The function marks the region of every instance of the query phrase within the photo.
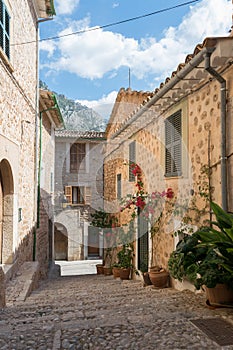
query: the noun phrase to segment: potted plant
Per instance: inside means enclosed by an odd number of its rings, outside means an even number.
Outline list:
[[[122,280],[129,279],[133,265],[132,263],[134,254],[133,253],[133,245],[132,243],[128,243],[123,245],[121,250],[117,252],[118,263],[120,267],[119,273]]]
[[[151,267],[148,274],[151,282],[155,288],[164,288],[168,286],[168,282],[169,274],[165,269],[160,266],[153,266],[155,267]]]
[[[211,203],[211,207],[216,217],[216,222],[211,222],[209,226],[201,228],[191,235],[186,235],[178,244],[175,251],[171,255],[169,259],[168,265],[171,276],[180,281],[187,279],[198,289],[202,287],[206,290],[206,294],[210,304],[224,304],[233,302],[233,217],[220,208],[216,203]],[[227,294],[224,296],[225,290]],[[213,292],[213,299],[211,295]]]
[[[113,277],[115,278],[119,278],[120,276],[120,268],[121,268],[119,263],[115,263],[112,265],[112,269]]]

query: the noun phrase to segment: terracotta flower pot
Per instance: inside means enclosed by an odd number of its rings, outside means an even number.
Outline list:
[[[154,271],[153,270],[149,272],[149,277],[154,287],[159,288],[164,288],[168,286],[168,280],[169,274],[166,270]]]
[[[144,282],[144,286],[152,285],[152,283],[150,279],[149,274],[148,272],[145,272],[142,274]]]
[[[105,276],[113,274],[112,273],[112,269],[113,268],[109,267],[104,266],[103,268],[104,274]]]
[[[120,267],[113,267],[112,270],[114,278],[119,278],[120,276]]]
[[[131,269],[132,268],[120,268],[119,272],[120,276],[120,279],[123,280],[129,280]]]
[[[97,275],[102,274],[104,273],[103,266],[103,264],[97,264],[96,267],[97,271]]]
[[[228,286],[224,284],[218,284],[213,288],[209,288],[205,286],[204,289],[205,287],[207,301],[208,301],[210,305],[216,305],[220,304],[222,305],[233,304],[233,290],[228,288]]]

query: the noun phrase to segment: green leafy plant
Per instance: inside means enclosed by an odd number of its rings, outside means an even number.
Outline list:
[[[118,251],[117,255],[118,261],[118,265],[122,268],[133,268],[133,258],[134,256],[133,245],[129,243],[124,245],[123,245],[121,250],[119,251]]]
[[[203,284],[210,288],[214,287],[219,283],[227,284],[229,287],[233,288],[233,217],[220,208],[216,203],[211,203],[211,207],[216,217],[216,222],[211,222],[209,226],[200,229],[191,235],[185,235],[182,240],[178,243],[175,251],[171,254],[168,262],[168,266],[171,276],[180,281],[183,281],[186,277],[198,290]],[[217,230],[212,227],[217,225]]]
[[[92,218],[91,225],[96,227],[103,228],[111,228],[116,226],[118,221],[117,218],[112,215],[101,209],[97,210],[93,213],[91,215]]]
[[[210,226],[203,229],[198,230],[197,233],[199,234],[201,243],[199,245],[203,247],[214,250],[218,257],[222,259],[221,267],[233,276],[233,215],[226,212],[219,206],[215,203],[211,203],[211,208],[216,216],[216,221],[212,221]]]

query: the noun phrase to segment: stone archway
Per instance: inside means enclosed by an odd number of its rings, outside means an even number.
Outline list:
[[[0,264],[12,264],[14,259],[13,252],[13,203],[14,185],[12,172],[11,167],[9,163],[5,158],[0,163]]]

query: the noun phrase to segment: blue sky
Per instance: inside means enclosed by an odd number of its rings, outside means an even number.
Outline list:
[[[208,36],[228,36],[232,23],[232,0],[200,0],[188,5],[133,21],[97,30],[90,30],[101,26],[161,10],[188,2],[188,0],[145,0],[55,0],[55,7],[57,14],[52,21],[40,23],[40,38],[45,39],[49,37],[61,37],[55,40],[44,41],[40,42],[40,79],[47,83],[50,89],[82,103],[92,108],[107,118],[120,88],[129,86],[129,67],[131,74],[131,89],[136,90],[153,91],[168,76],[176,69],[179,63],[183,62],[187,54],[192,53],[196,45]],[[88,30],[81,34],[62,37],[64,35],[83,30]]]

